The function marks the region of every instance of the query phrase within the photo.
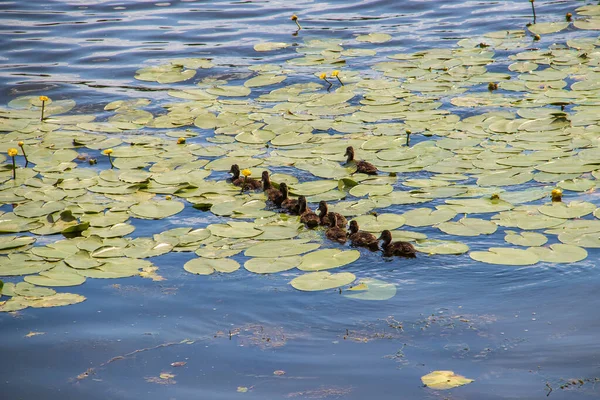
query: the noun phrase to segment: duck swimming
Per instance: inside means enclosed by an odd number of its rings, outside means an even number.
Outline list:
[[[261,179],[262,181],[263,191],[264,189],[265,194],[270,201],[274,202],[277,197],[281,196],[281,192],[273,187],[271,182],[270,179],[268,171],[263,171]]]
[[[366,161],[362,160],[358,161],[354,160],[354,150],[352,146],[348,146],[344,155],[348,157],[346,163],[348,164],[352,162],[356,163],[357,171],[355,172],[371,175],[377,175],[378,171],[376,167],[372,164]]]
[[[320,224],[326,226],[330,226],[330,221],[329,216],[328,207],[326,201],[320,201],[318,206],[319,214]],[[337,226],[345,229],[347,223],[347,219],[339,213],[332,213],[336,215],[337,221]]]
[[[326,237],[331,240],[343,244],[345,244],[347,237],[345,229],[339,227],[336,214],[332,212],[328,212],[328,219],[330,222],[330,228],[326,232]]]
[[[318,216],[308,208],[305,196],[298,196],[298,214],[301,216],[300,221],[305,224],[308,228],[312,229],[318,226],[320,221]]]
[[[383,240],[382,247],[383,251],[383,255],[387,257],[395,256],[399,256],[409,258],[416,258],[416,251],[412,244],[407,242],[397,241],[399,242],[392,242],[392,236],[390,230],[384,230],[378,240]]]
[[[297,213],[298,205],[298,201],[294,199],[290,199],[287,194],[289,194],[287,184],[282,182],[280,185],[280,190],[281,196],[277,197],[274,202],[277,206],[287,210],[292,213]]]
[[[357,221],[353,220],[349,222],[350,224],[348,236],[353,246],[366,247],[373,251],[379,250],[379,245],[376,236],[370,233],[362,231],[359,231],[359,227]]]
[[[229,173],[233,175],[230,179],[230,181],[234,186],[242,187],[242,190],[246,189],[255,190],[261,188],[262,185],[261,182],[255,179],[247,177],[240,177],[240,169],[237,164],[233,164],[230,169]]]

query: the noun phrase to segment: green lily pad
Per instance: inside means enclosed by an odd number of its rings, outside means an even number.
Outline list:
[[[353,282],[357,278],[354,274],[347,272],[336,273],[332,274],[326,271],[321,271],[319,272],[313,272],[302,275],[293,279],[290,283],[295,289],[303,291],[319,291],[331,289],[347,285]]]
[[[512,248],[491,248],[486,251],[474,251],[469,254],[472,259],[482,262],[492,264],[518,266],[532,265],[537,263],[540,259],[535,253],[524,250]]]
[[[286,271],[297,267],[302,261],[302,257],[298,256],[288,256],[286,257],[260,258],[253,258],[245,262],[244,267],[248,271],[259,274],[268,274]]]
[[[580,261],[588,257],[588,252],[581,247],[573,245],[559,243],[550,245],[550,247],[530,247],[526,250],[533,252],[539,257],[540,261],[556,263],[572,263]]]
[[[395,214],[387,213],[389,214],[380,214],[376,216],[372,215],[362,215],[355,218],[361,229],[368,232],[380,232],[384,230],[393,230],[398,228],[405,224],[406,220],[404,216]]]
[[[248,257],[259,257],[263,258],[282,257],[302,254],[311,251],[315,250],[321,246],[317,243],[308,243],[304,240],[281,240],[279,241],[271,241],[255,245],[250,247],[245,251],[244,255]]]
[[[290,189],[290,193],[297,195],[311,196],[327,192],[338,187],[338,182],[333,180],[317,180],[313,181],[295,184]]]
[[[555,202],[542,206],[538,208],[539,212],[550,217],[566,219],[577,218],[590,214],[595,211],[596,207],[593,203],[586,202],[573,201],[567,204],[560,202]]]
[[[460,236],[478,236],[484,234],[488,235],[494,233],[497,229],[497,225],[491,221],[475,218],[463,218],[456,222],[444,222],[436,226],[440,229],[440,230],[448,234]]]
[[[227,224],[214,224],[207,226],[212,235],[223,237],[232,238],[248,238],[257,236],[263,233],[263,231],[256,229],[255,225],[251,223],[243,222],[236,222],[232,221]]]
[[[66,267],[57,267],[50,270],[40,272],[39,275],[29,275],[24,278],[25,281],[34,285],[41,286],[61,287],[66,286],[75,286],[83,284],[87,278],[74,272],[76,270]]]
[[[458,213],[451,209],[441,209],[435,210],[427,208],[417,208],[406,212],[402,215],[406,220],[406,225],[416,227],[429,226],[448,221],[454,218]]]
[[[545,244],[548,240],[546,236],[542,234],[535,232],[525,232],[505,231],[506,234],[504,238],[506,242],[516,245],[521,246],[541,246]]]
[[[302,262],[297,268],[304,271],[318,271],[335,268],[352,263],[360,257],[360,252],[356,250],[350,250],[344,251],[337,249],[323,249],[304,255],[302,258]]]
[[[52,296],[57,293],[52,289],[36,286],[26,282],[20,282],[15,285],[14,292],[15,295],[23,296],[36,297]]]
[[[395,284],[372,278],[363,278],[345,292],[344,297],[361,300],[374,301],[381,301],[390,299],[396,295],[397,289]]]
[[[435,254],[454,255],[458,255],[463,254],[469,251],[469,247],[465,244],[461,242],[456,241],[452,241],[429,239],[423,240],[417,240],[414,246],[417,251],[431,255]]]
[[[201,258],[196,258],[189,261],[184,264],[184,269],[191,273],[201,275],[209,275],[216,272],[229,273],[233,272],[239,269],[240,267],[239,263],[235,260],[224,258],[213,259]]]

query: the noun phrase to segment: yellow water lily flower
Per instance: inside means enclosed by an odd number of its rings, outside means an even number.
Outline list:
[[[326,73],[322,73],[319,75],[320,79],[326,80],[327,75]]]
[[[245,169],[241,171],[241,174],[245,177],[247,177],[251,175],[251,170],[249,169]]]
[[[562,190],[557,188],[558,189],[553,189],[551,193],[551,197],[553,202],[561,202],[562,200]]]
[[[113,153],[113,149],[109,149],[111,148],[103,150],[103,154],[108,155],[112,154]]]
[[[334,70],[331,74],[331,76],[336,77],[338,77],[339,73],[339,71],[338,70]]]
[[[291,20],[295,22],[298,27],[299,30],[303,28],[299,25],[298,19],[297,15],[293,14],[290,18]]]
[[[19,147],[21,147],[25,144],[24,143],[23,141],[19,141],[18,144]]]
[[[49,101],[49,98],[46,96],[41,95],[43,96],[39,96],[39,100],[43,102],[48,101]]]
[[[184,144],[186,143],[186,139],[182,137],[179,137],[177,141],[177,144]]]
[[[12,157],[16,156],[18,154],[18,150],[15,148],[10,148],[7,150],[7,154]]]

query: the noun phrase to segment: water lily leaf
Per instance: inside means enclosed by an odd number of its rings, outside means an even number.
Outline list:
[[[244,97],[248,96],[252,91],[248,88],[243,86],[227,85],[221,86],[216,86],[205,89],[207,93],[218,96],[231,97]]]
[[[262,74],[252,78],[244,82],[244,86],[250,88],[267,86],[277,84],[282,82],[286,79],[285,75]]]
[[[277,257],[253,258],[245,262],[244,267],[248,271],[259,274],[268,274],[286,271],[297,267],[302,261],[302,257],[298,256],[288,256],[286,257]]]
[[[263,231],[256,229],[255,225],[251,223],[243,222],[234,222],[232,221],[227,224],[214,224],[207,226],[212,235],[223,237],[232,238],[245,238],[254,237],[259,235],[263,233]]]
[[[548,247],[530,247],[526,250],[533,252],[539,257],[540,261],[556,263],[572,263],[580,261],[587,258],[588,252],[584,249],[578,246],[557,243],[559,244],[553,244]]]
[[[402,215],[406,220],[406,224],[410,226],[417,227],[434,225],[440,223],[453,219],[458,213],[451,209],[443,209],[435,210],[427,208],[417,208],[406,212]]]
[[[339,202],[329,207],[330,211],[336,212],[344,216],[355,216],[362,215],[368,212],[377,207],[377,203],[371,200],[363,200],[356,201],[347,201]]]
[[[290,192],[296,195],[300,195],[309,196],[320,194],[338,187],[338,182],[333,180],[317,180],[301,183],[295,184],[290,188]]]
[[[360,184],[353,187],[349,192],[353,196],[358,197],[362,197],[367,195],[372,196],[380,196],[388,194],[393,191],[393,187],[390,185],[378,185],[364,184]]]
[[[547,204],[538,208],[539,212],[550,217],[567,219],[574,218],[578,218],[592,213],[597,208],[594,204],[587,202],[573,201],[567,204],[560,202],[554,202],[550,204]]]
[[[525,211],[524,209],[519,211],[512,211],[502,212],[492,217],[492,218],[498,225],[508,227],[517,227],[526,230],[532,230],[557,227],[565,223],[565,219],[551,217],[538,213]]]
[[[271,241],[255,245],[250,247],[245,251],[244,255],[248,257],[259,257],[263,258],[282,257],[302,254],[311,251],[315,250],[321,246],[317,243],[308,243],[304,240],[282,240],[280,241]]]
[[[29,275],[24,277],[25,281],[34,285],[41,286],[61,287],[64,286],[75,286],[83,284],[87,278],[74,272],[75,270],[67,267],[61,268],[57,267],[50,270],[40,272],[39,275]]]
[[[285,48],[290,46],[291,45],[286,43],[280,42],[261,42],[263,43],[258,43],[254,45],[254,50],[258,52],[263,52],[277,50]]]
[[[0,250],[6,250],[13,249],[33,244],[36,240],[36,238],[27,236],[2,236],[0,239]]]
[[[545,244],[548,240],[546,236],[542,234],[535,232],[525,232],[505,231],[506,236],[504,237],[505,241],[511,244],[522,246],[541,246]]]
[[[295,289],[303,291],[319,291],[331,289],[347,285],[353,282],[357,278],[354,274],[347,272],[338,273],[332,274],[326,271],[322,271],[320,272],[313,272],[302,275],[293,279],[290,283]]]
[[[0,312],[8,312],[19,311],[25,309],[29,306],[29,300],[19,296],[17,296],[5,301],[0,302]]]
[[[200,258],[196,258],[189,261],[184,264],[184,269],[191,273],[201,275],[209,275],[216,272],[229,273],[233,272],[239,269],[240,267],[239,263],[235,260],[224,258],[214,259]]]
[[[456,374],[452,371],[434,371],[428,374],[421,377],[422,383],[426,386],[438,390],[443,390],[450,389],[468,384],[474,381],[463,376]]]
[[[463,254],[469,251],[469,248],[466,244],[456,241],[437,240],[431,239],[427,239],[423,240],[417,240],[414,246],[417,251],[431,255],[435,254],[456,255]]]
[[[492,264],[519,266],[531,265],[535,264],[539,261],[539,257],[535,253],[524,250],[512,248],[491,248],[486,251],[474,251],[469,254],[471,258],[477,261]]]
[[[20,205],[15,207],[13,211],[15,215],[25,218],[32,218],[44,216],[62,210],[66,207],[64,202],[56,201],[45,202],[41,201],[32,201]]]
[[[337,249],[323,249],[304,255],[301,263],[297,268],[304,271],[318,271],[335,268],[352,263],[360,257],[360,252],[356,250],[350,250],[344,251]]]
[[[388,34],[382,33],[370,33],[366,35],[360,35],[356,37],[356,40],[360,42],[377,43],[384,43],[391,40],[392,36]]]
[[[497,229],[497,225],[491,221],[475,218],[463,218],[456,222],[444,222],[436,226],[440,229],[440,230],[448,234],[460,236],[478,236],[484,234],[488,235],[494,233]]]
[[[38,297],[51,296],[57,293],[52,289],[41,287],[36,286],[26,282],[18,282],[15,286],[13,291],[15,295],[23,296]]]
[[[113,279],[131,277],[139,274],[141,268],[146,268],[152,265],[150,262],[138,259],[118,258],[114,258],[98,267],[84,270],[78,270],[79,274],[86,277],[98,279]]]
[[[597,181],[583,178],[576,178],[574,179],[569,179],[558,182],[557,186],[565,190],[569,190],[573,191],[582,192],[589,190],[596,187],[596,182]]]
[[[439,206],[440,209],[448,207],[452,209],[457,213],[463,214],[480,213],[489,213],[510,210],[515,207],[513,205],[501,199],[495,200],[484,198],[477,199],[445,200],[446,206]]]
[[[65,264],[66,264],[72,268],[79,269],[87,269],[97,267],[104,263],[91,257],[89,253],[85,250],[81,250],[76,253],[71,255],[70,255],[64,259]]]
[[[134,205],[130,209],[131,215],[137,218],[150,219],[162,219],[176,214],[180,212],[184,209],[184,204],[180,202],[172,200],[164,200],[160,201],[150,201]]]
[[[297,236],[302,225],[294,223],[289,225],[257,225],[257,229],[263,230],[263,233],[255,237],[256,240],[280,240],[289,239],[293,238]]]
[[[95,227],[91,227],[81,233],[86,237],[94,235],[104,238],[110,238],[121,237],[127,235],[131,233],[135,230],[135,226],[129,224],[123,223],[119,223],[112,226],[103,228]]]
[[[390,299],[396,295],[397,289],[395,284],[372,278],[363,278],[354,286],[349,289],[344,293],[344,297],[355,299],[371,301],[381,301]]]
[[[393,230],[398,228],[405,224],[406,220],[404,216],[390,213],[380,214],[376,216],[372,215],[362,215],[355,218],[355,219],[359,225],[360,229],[369,232],[380,232],[384,230]]]
[[[57,293],[50,296],[46,296],[35,299],[30,300],[29,306],[35,308],[42,308],[57,307],[77,304],[82,302],[86,300],[86,297],[78,294],[66,293]]]

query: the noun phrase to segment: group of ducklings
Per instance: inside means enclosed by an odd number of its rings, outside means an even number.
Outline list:
[[[319,215],[308,208],[305,196],[300,195],[297,199],[290,199],[287,184],[283,182],[279,184],[279,190],[272,186],[268,172],[264,170],[260,181],[246,176],[240,177],[240,167],[234,163],[229,171],[232,175],[231,181],[234,185],[242,187],[242,189],[257,190],[262,188],[269,201],[277,207],[290,214],[300,216],[300,221],[310,229],[322,226],[328,226],[325,235],[329,239],[345,245],[348,238],[353,246],[365,247],[373,251],[380,250],[379,241],[382,240],[381,249],[385,257],[398,256],[410,258],[416,257],[416,251],[411,243],[399,241],[393,242],[390,230],[384,230],[379,238],[368,232],[360,231],[357,221],[350,221],[349,232],[346,231],[347,219],[339,213],[329,212],[326,201],[320,201],[318,207]],[[354,161],[354,150],[351,146],[346,149],[345,155],[348,159],[348,163],[354,162],[357,168],[356,172],[374,175],[378,173],[376,167],[365,161]]]

